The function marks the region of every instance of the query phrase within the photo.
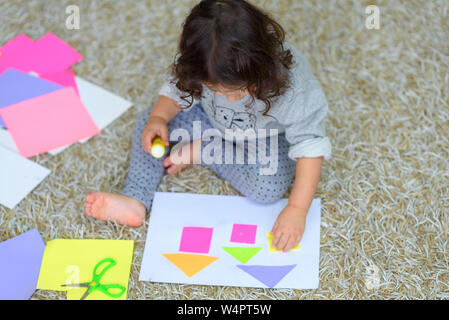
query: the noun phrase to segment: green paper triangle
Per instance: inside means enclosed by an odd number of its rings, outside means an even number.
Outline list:
[[[227,252],[235,258],[244,264],[247,262],[254,256],[263,248],[261,247],[222,247],[224,246],[220,247]]]

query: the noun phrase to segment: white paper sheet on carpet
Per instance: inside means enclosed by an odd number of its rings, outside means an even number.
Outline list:
[[[0,128],[0,147],[2,147],[16,153],[19,153],[17,148],[11,136],[6,129],[2,128]]]
[[[80,77],[76,77],[76,81],[80,94],[81,99],[92,117],[98,128],[101,130],[105,128],[130,108],[134,104],[96,85],[85,80]]]
[[[0,147],[0,203],[11,209],[14,207],[45,178],[51,171],[25,158],[18,154],[4,148]]]
[[[297,265],[273,287],[278,288],[312,289],[318,287],[319,281],[320,216],[321,206],[321,199],[314,199],[307,217],[305,232],[301,241],[301,246],[300,250],[285,253],[275,252],[269,252],[266,232],[271,230],[278,215],[287,203],[288,199],[283,199],[274,204],[266,205],[257,204],[246,198],[235,196],[203,195],[174,193],[156,193],[152,206],[145,248],[139,280],[144,281],[207,285],[241,286],[246,287],[268,287],[236,265],[251,266],[276,266]],[[182,231],[184,227],[201,227],[214,228],[209,253],[204,255],[219,258],[190,278],[162,254],[186,253],[179,251]],[[230,241],[233,224],[248,224],[257,225],[255,245],[234,243]],[[251,260],[243,264],[223,250],[220,246],[241,247],[263,247]]]

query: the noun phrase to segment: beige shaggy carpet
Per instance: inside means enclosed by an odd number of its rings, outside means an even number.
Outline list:
[[[0,240],[5,240],[37,226],[45,241],[57,238],[79,238],[134,239],[136,243],[127,299],[449,299],[448,232],[449,188],[449,0],[420,1],[298,0],[252,1],[271,13],[285,28],[288,40],[308,57],[327,95],[330,107],[326,131],[333,144],[333,158],[325,162],[316,196],[323,200],[322,214],[319,288],[315,290],[286,290],[163,284],[137,281],[148,225],[134,229],[93,220],[84,215],[84,196],[92,190],[117,191],[121,189],[127,170],[133,125],[137,114],[154,103],[165,72],[174,54],[183,19],[196,1],[129,0],[119,1],[1,0],[0,5],[0,40],[2,44],[22,32],[36,39],[49,32],[55,33],[80,51],[85,59],[74,67],[75,73],[134,102],[135,106],[87,144],[76,144],[57,156],[41,155],[31,159],[52,170],[51,175],[11,211],[0,205]],[[231,187],[204,168],[192,167],[177,177],[164,177],[160,191],[218,194],[235,194]],[[68,4],[80,5],[81,30],[67,30],[65,9]],[[375,3],[380,9],[380,30],[367,30],[365,6]],[[37,290],[32,299],[65,299],[65,293]]]

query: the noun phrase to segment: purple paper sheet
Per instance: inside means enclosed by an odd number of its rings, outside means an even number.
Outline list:
[[[250,265],[252,266],[240,265],[236,265],[241,269],[249,274],[267,286],[273,289],[297,264],[292,265],[272,266]]]
[[[38,279],[45,246],[44,242],[37,229],[33,229],[20,235],[0,243],[0,300],[26,300],[30,298],[35,291]]]
[[[12,69],[8,69],[4,73],[0,75],[0,108],[6,107],[20,102],[46,94],[62,88],[63,87],[53,83]],[[5,124],[0,116],[0,127],[5,127]]]

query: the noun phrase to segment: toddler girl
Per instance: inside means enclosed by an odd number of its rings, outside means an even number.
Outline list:
[[[288,204],[278,216],[272,230],[274,237],[273,246],[279,250],[287,251],[293,248],[300,242],[305,226],[305,220],[319,181],[323,159],[328,160],[331,155],[331,144],[325,133],[325,120],[328,108],[327,100],[306,59],[297,49],[285,42],[283,28],[265,13],[244,0],[203,0],[194,7],[184,23],[176,58],[172,66],[172,72],[159,92],[159,97],[153,108],[144,111],[139,117],[135,126],[129,170],[123,190],[118,194],[102,192],[93,192],[86,197],[86,214],[101,220],[110,220],[133,227],[141,226],[158,185],[165,171],[169,174],[174,174],[194,163],[206,165],[243,195],[260,203],[270,203],[281,199],[293,182]],[[186,135],[193,138],[190,143],[179,146],[164,158],[157,159],[150,155],[151,142],[159,135],[167,147],[170,141],[169,135],[175,140]],[[259,161],[269,154],[270,161]]]

